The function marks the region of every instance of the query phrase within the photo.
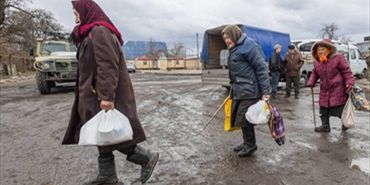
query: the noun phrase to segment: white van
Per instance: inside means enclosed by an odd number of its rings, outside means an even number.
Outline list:
[[[361,57],[361,53],[356,46],[348,44],[338,44],[337,47],[338,52],[343,53],[349,64],[353,74],[358,77],[361,78],[365,78],[366,76],[367,66],[365,58],[362,55]]]

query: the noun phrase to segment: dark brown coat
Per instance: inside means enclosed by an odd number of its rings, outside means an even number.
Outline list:
[[[288,52],[285,54],[284,59],[286,69],[286,73],[285,74],[290,77],[299,77],[300,75],[300,70],[304,64],[304,61],[302,56],[299,52],[295,51],[293,55],[294,55],[293,58],[292,58],[290,53]]]
[[[136,104],[132,84],[126,66],[120,43],[115,35],[108,29],[103,26],[95,26],[91,31],[88,38],[87,36],[80,45],[78,55],[79,59],[78,76],[76,84],[75,97],[69,124],[63,140],[62,144],[77,144],[79,140],[80,127],[84,124],[101,110],[100,105],[101,100],[113,101],[116,109],[128,117],[130,121],[133,131],[133,140],[110,146],[98,147],[100,152],[105,152],[127,147],[138,143],[144,141],[146,137],[138,117],[136,109]],[[94,94],[91,87],[94,87],[96,93]]]

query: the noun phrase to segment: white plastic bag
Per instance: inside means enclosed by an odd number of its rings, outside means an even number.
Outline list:
[[[351,97],[349,97],[345,105],[341,115],[341,121],[343,125],[347,128],[354,128],[355,126],[354,118],[353,113],[355,109],[355,108],[352,102]]]
[[[266,100],[261,100],[249,107],[247,112],[246,113],[246,118],[250,123],[255,124],[266,124],[269,122],[270,118],[270,112],[268,104]]]
[[[104,146],[116,144],[123,142],[128,141],[133,139],[133,131],[130,123],[127,117],[115,109],[107,112],[103,110],[101,111],[83,125],[80,132],[80,136],[78,146]]]

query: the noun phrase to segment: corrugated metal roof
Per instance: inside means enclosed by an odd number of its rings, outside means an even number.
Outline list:
[[[135,58],[143,56],[146,54],[150,47],[153,42],[147,41],[127,41],[122,48],[126,59],[130,60],[134,60]],[[167,50],[167,46],[165,42],[154,42],[155,46],[154,46],[156,51],[163,50]]]

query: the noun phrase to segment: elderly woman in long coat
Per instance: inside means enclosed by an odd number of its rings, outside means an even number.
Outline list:
[[[319,102],[322,125],[319,127],[315,128],[315,132],[330,132],[330,116],[341,117],[342,112],[345,104],[348,99],[349,95],[348,96],[347,91],[351,90],[354,84],[355,80],[351,70],[348,64],[343,55],[337,52],[336,46],[332,43],[330,39],[326,39],[316,42],[312,47],[312,55],[315,61],[314,66],[312,73],[308,82],[308,86],[312,88],[316,85],[319,78],[320,80],[320,87]],[[344,131],[348,129],[342,125],[342,130]]]
[[[79,62],[74,103],[72,109],[70,121],[64,138],[62,144],[77,144],[79,140],[80,129],[84,124],[102,110],[106,110],[116,109],[128,117],[133,130],[133,140],[109,146],[98,146],[99,155],[98,160],[99,174],[96,178],[83,183],[88,185],[116,183],[118,180],[116,172],[113,151],[117,150],[122,153],[127,155],[127,160],[136,164],[141,165],[141,177],[137,180],[145,183],[151,175],[158,160],[159,153],[154,153],[136,144],[146,140],[146,137],[138,117],[133,89],[121,48],[123,41],[120,33],[103,11],[93,0],[79,0],[77,1],[72,1],[73,9],[76,19],[76,26],[72,34],[73,41],[78,45],[77,57]]]

